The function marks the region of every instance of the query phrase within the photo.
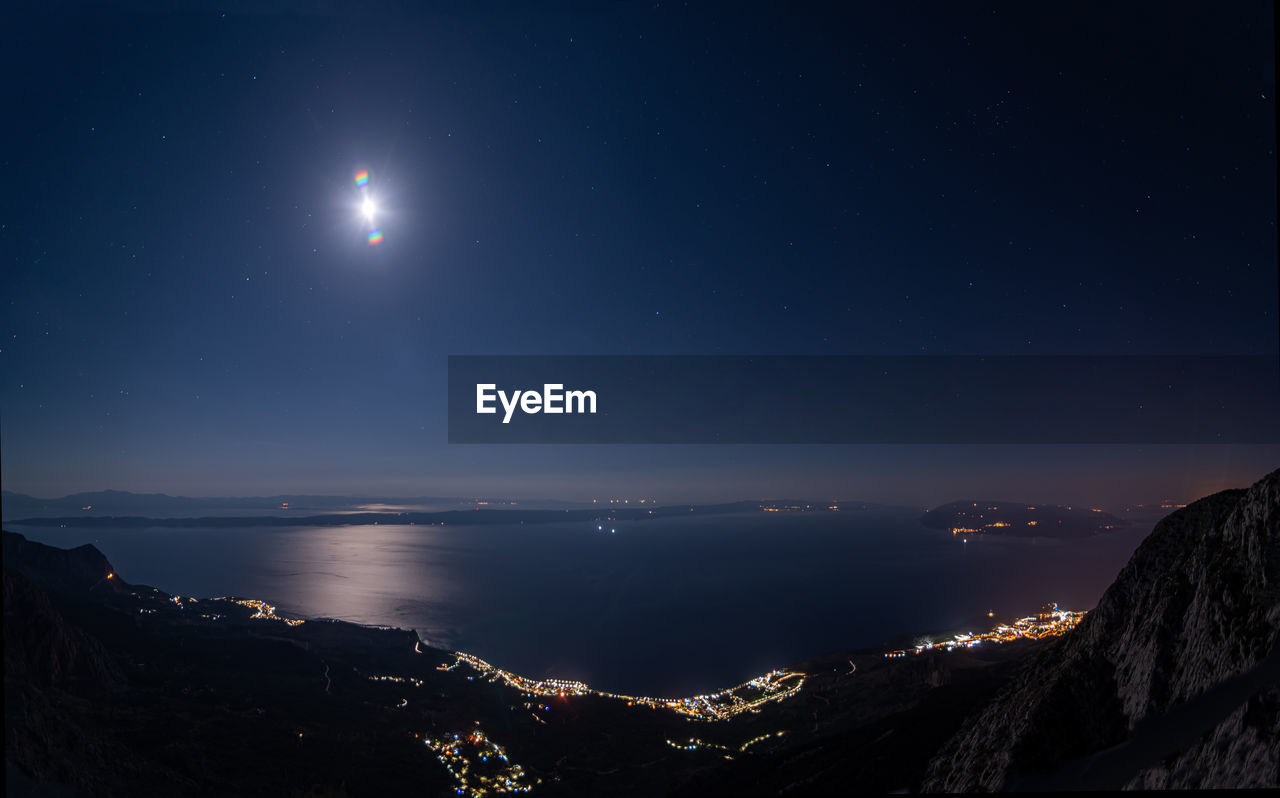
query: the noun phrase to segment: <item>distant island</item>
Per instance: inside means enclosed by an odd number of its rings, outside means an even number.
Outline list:
[[[606,503],[558,508],[530,507],[511,502],[495,505],[483,499],[468,503],[467,508],[430,511],[355,511],[315,513],[288,512],[170,517],[159,517],[138,513],[109,514],[100,512],[92,505],[85,505],[79,514],[37,516],[7,520],[10,524],[41,527],[120,528],[162,527],[343,526],[384,524],[408,525],[448,525],[531,524],[573,521],[637,521],[664,518],[767,512],[852,512],[881,506],[860,502],[821,502],[796,500],[743,501],[717,504],[678,504],[661,506],[641,501],[633,503]],[[372,505],[366,500],[351,507],[367,507]],[[178,504],[179,511],[191,506]]]
[[[948,531],[955,535],[1000,535],[1018,537],[1083,538],[1106,533],[1118,528],[1128,526],[1128,522],[1100,509],[1055,505],[1030,505],[1013,502],[963,500],[942,505],[926,512],[921,521],[926,527]]]
[[[665,518],[764,513],[838,513],[901,508],[856,501],[782,499],[703,504],[657,504],[650,500],[607,500],[593,504],[425,497],[418,499],[301,496],[235,499],[198,499],[108,491],[47,500],[5,492],[7,523],[31,527],[112,528],[172,527],[177,528],[212,528],[399,525],[476,526],[498,524],[529,524],[579,522],[635,522]],[[929,509],[921,518],[922,525],[961,536],[986,534],[1019,537],[1086,538],[1128,526],[1129,522],[1101,509],[1047,504],[1032,505],[1015,502],[960,500]],[[32,513],[31,517],[13,517],[13,506]],[[98,502],[77,504],[92,495]]]

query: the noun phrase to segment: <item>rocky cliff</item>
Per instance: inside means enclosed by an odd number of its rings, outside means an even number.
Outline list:
[[[1274,687],[1277,668],[1276,644],[1280,627],[1280,474],[1277,470],[1247,490],[1227,491],[1205,498],[1165,518],[1139,548],[1097,605],[1075,630],[1031,659],[990,705],[976,715],[934,757],[922,787],[929,792],[1045,788],[1249,786],[1280,783],[1280,707]]]
[[[71,549],[61,549],[29,540],[20,534],[5,532],[3,536],[3,559],[5,568],[20,571],[28,580],[43,589],[77,594],[103,590],[118,592],[119,584],[111,584],[115,579],[114,569],[105,556],[94,546],[87,544]]]

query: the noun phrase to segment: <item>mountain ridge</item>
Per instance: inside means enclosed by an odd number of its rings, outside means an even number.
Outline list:
[[[1276,470],[1246,490],[1223,491],[1195,502],[1161,520],[1090,613],[1075,629],[1037,654],[996,698],[943,747],[931,763],[922,787],[927,791],[992,791],[1033,784],[1040,788],[1060,788],[1067,774],[1054,781],[1054,768],[1065,762],[1125,744],[1144,721],[1153,722],[1224,682],[1260,667],[1280,638],[1280,472]],[[1130,778],[1112,786],[1147,783],[1194,788],[1203,769],[1194,757],[1170,768],[1165,765],[1188,752],[1165,751],[1154,761],[1132,764]],[[1266,714],[1276,704],[1264,689],[1245,702],[1265,709],[1251,716],[1260,733],[1258,746],[1235,756],[1268,762],[1270,784],[1280,779],[1275,769],[1280,759],[1280,716]],[[1245,783],[1241,772],[1238,779],[1219,779],[1224,783]],[[1200,731],[1211,735],[1215,723]]]

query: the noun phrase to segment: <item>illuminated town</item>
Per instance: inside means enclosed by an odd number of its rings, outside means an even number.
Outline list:
[[[628,695],[598,690],[581,681],[554,678],[532,679],[500,668],[467,652],[450,652],[450,659],[434,666],[438,673],[454,673],[468,681],[484,681],[512,688],[525,698],[523,707],[539,725],[546,726],[555,704],[576,698],[596,697],[669,713],[688,722],[723,722],[748,714],[758,714],[767,707],[798,695],[809,680],[804,671],[776,669],[731,688],[684,698],[666,698]],[[467,798],[529,792],[541,788],[550,772],[558,782],[563,775],[558,766],[537,776],[511,761],[511,753],[484,733],[478,719],[474,728],[461,730],[454,724],[448,733],[408,731],[415,740],[425,743],[447,772],[452,793]],[[1062,636],[1077,625],[1086,612],[1065,610],[1052,603],[1033,615],[998,624],[986,632],[955,634],[943,640],[926,640],[910,648],[885,652],[882,656],[891,660],[931,651],[948,652],[993,643],[1042,640]],[[226,597],[203,599],[166,594],[152,587],[150,594],[131,592],[133,596],[152,604],[137,611],[150,614],[175,610],[179,615],[211,621],[239,617],[251,622],[275,620],[294,628],[308,622],[279,615],[275,606],[261,600]],[[691,756],[691,764],[703,756],[713,760],[738,760],[774,748],[786,737],[800,730],[774,728],[752,728],[750,739],[724,739],[736,727],[726,728],[722,734],[683,736],[670,727],[651,742]],[[419,676],[376,673],[363,675],[368,682],[401,686],[413,690],[427,688],[430,681]],[[401,711],[411,705],[412,695],[400,694],[390,706]],[[411,650],[420,656],[434,653],[415,638]],[[226,604],[235,604],[247,610],[232,614]],[[326,694],[333,684],[325,667]],[[794,511],[798,509],[781,505],[771,511]],[[391,627],[364,627],[386,631]],[[848,675],[859,671],[851,665]],[[780,721],[791,716],[774,716]]]
[[[712,721],[727,720],[743,712],[755,712],[768,703],[779,702],[797,694],[803,685],[805,677],[803,673],[789,670],[775,670],[732,688],[713,693],[684,698],[660,698],[619,694],[596,690],[581,682],[555,679],[533,680],[498,668],[470,654],[455,652],[456,662],[439,666],[439,670],[448,671],[465,664],[490,681],[501,681],[528,696],[557,697],[592,695],[626,702],[628,706],[640,706],[671,711],[693,720]]]
[[[300,626],[305,620],[288,618],[277,615],[274,606],[262,601],[254,599],[237,599],[228,597],[214,600],[225,600],[255,610],[252,619],[261,619],[282,621],[290,626]]]
[[[225,602],[238,605],[254,611],[249,620],[266,620],[282,622],[292,627],[299,626],[306,622],[302,619],[289,618],[277,614],[275,606],[260,600],[229,597],[219,597],[202,599],[177,595],[168,595],[167,602],[173,605],[176,609],[185,613],[189,604],[203,604],[207,606],[216,602]],[[150,588],[151,594],[144,594],[133,590],[129,591],[130,595],[144,601],[152,600],[166,595],[156,588]],[[199,618],[208,621],[220,621],[229,617],[223,612],[199,612]],[[156,607],[142,607],[137,610],[139,614],[154,615],[157,611]],[[115,578],[115,574],[108,574],[107,579]],[[377,627],[384,629],[389,627]]]
[[[935,642],[927,640],[910,649],[893,650],[885,654],[885,658],[899,658],[928,651],[942,650],[951,651],[960,648],[972,648],[987,642],[1003,643],[1026,639],[1036,640],[1060,636],[1071,630],[1084,616],[1087,612],[1063,610],[1054,604],[1045,608],[1037,615],[1021,618],[1009,624],[1001,624],[987,632],[975,634],[970,633],[958,634],[946,640]]]
[[[683,698],[665,698],[619,694],[594,689],[582,682],[554,678],[535,680],[499,668],[476,656],[463,652],[454,652],[455,660],[436,669],[447,673],[465,665],[487,681],[504,683],[526,696],[561,698],[573,696],[594,696],[626,702],[628,706],[638,706],[671,711],[688,719],[702,721],[724,721],[746,712],[756,712],[769,703],[780,702],[799,693],[805,681],[805,673],[786,669],[777,669],[731,688],[712,693]],[[1061,636],[1072,629],[1087,612],[1064,610],[1052,603],[1036,615],[1024,617],[981,633],[961,633],[940,641],[926,640],[909,649],[897,649],[884,653],[885,658],[895,659],[931,651],[949,651],[975,647],[985,643],[1005,643],[1017,640],[1037,640]],[[290,626],[299,626],[306,621],[278,615],[274,606],[261,600],[221,597],[204,601],[227,601],[254,610],[251,619],[280,621]],[[732,748],[691,738],[688,742],[666,741],[673,747],[683,750],[714,748],[729,752]],[[379,675],[367,677],[372,681],[403,683],[421,688],[423,681],[412,677]],[[171,596],[168,600],[180,610],[200,599]],[[747,742],[738,751],[745,751],[746,747],[772,735],[765,735]],[[205,620],[219,620],[226,616],[200,613]],[[414,651],[423,653],[417,644]]]
[[[532,790],[522,766],[511,763],[505,750],[478,728],[469,733],[448,735],[438,738],[427,737],[424,741],[455,780],[455,794],[476,798],[488,794],[521,793]]]
[[[461,671],[468,681],[481,679],[510,686],[529,699],[561,699],[591,696],[624,702],[627,706],[669,711],[689,721],[724,722],[746,713],[757,713],[768,704],[781,702],[800,693],[807,679],[803,672],[786,669],[774,670],[729,689],[683,698],[665,698],[620,694],[594,689],[584,682],[565,679],[531,679],[497,667],[470,653],[453,652],[453,660],[436,666],[437,672]],[[521,765],[511,763],[507,751],[478,728],[442,736],[415,736],[428,746],[453,779],[453,793],[471,798],[488,795],[531,792],[542,780],[530,777]],[[1005,643],[1021,640],[1039,640],[1061,636],[1076,626],[1086,613],[1061,609],[1054,603],[1043,608],[1039,613],[995,626],[989,632],[956,634],[944,640],[926,640],[911,648],[888,651],[883,656],[892,660],[926,652],[974,648],[984,643]],[[776,741],[788,734],[786,729],[763,732],[740,743],[720,742],[695,736],[663,739],[668,748],[733,760],[751,751],[754,746]],[[297,627],[306,621],[280,616],[273,605],[260,600],[225,597],[203,600],[175,595],[164,598],[180,612],[197,603],[230,602],[252,610],[251,620],[279,621]],[[422,678],[384,674],[367,676],[368,681],[421,688],[427,685]],[[540,724],[545,724],[540,712],[552,709],[549,703],[529,701],[524,706]],[[199,612],[201,619],[216,620],[226,616]],[[412,648],[418,654],[426,653],[418,640]],[[402,697],[396,707],[405,708],[410,702]],[[149,607],[139,612],[155,612]]]

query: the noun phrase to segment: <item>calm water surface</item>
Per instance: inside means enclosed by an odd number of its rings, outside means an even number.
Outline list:
[[[967,625],[985,612],[1026,613],[1051,600],[1071,609],[1091,608],[1150,528],[1142,526],[1083,541],[981,537],[967,541],[919,525],[916,512],[874,511],[825,514],[757,514],[621,523],[598,530],[596,523],[472,526],[393,526],[221,528],[63,529],[11,526],[31,539],[58,546],[97,545],[127,580],[193,596],[234,595],[266,599],[288,614],[412,628],[434,646],[467,651],[521,674],[579,679],[606,690],[673,696],[735,684],[765,670],[831,651],[876,645],[897,634],[927,632]]]

